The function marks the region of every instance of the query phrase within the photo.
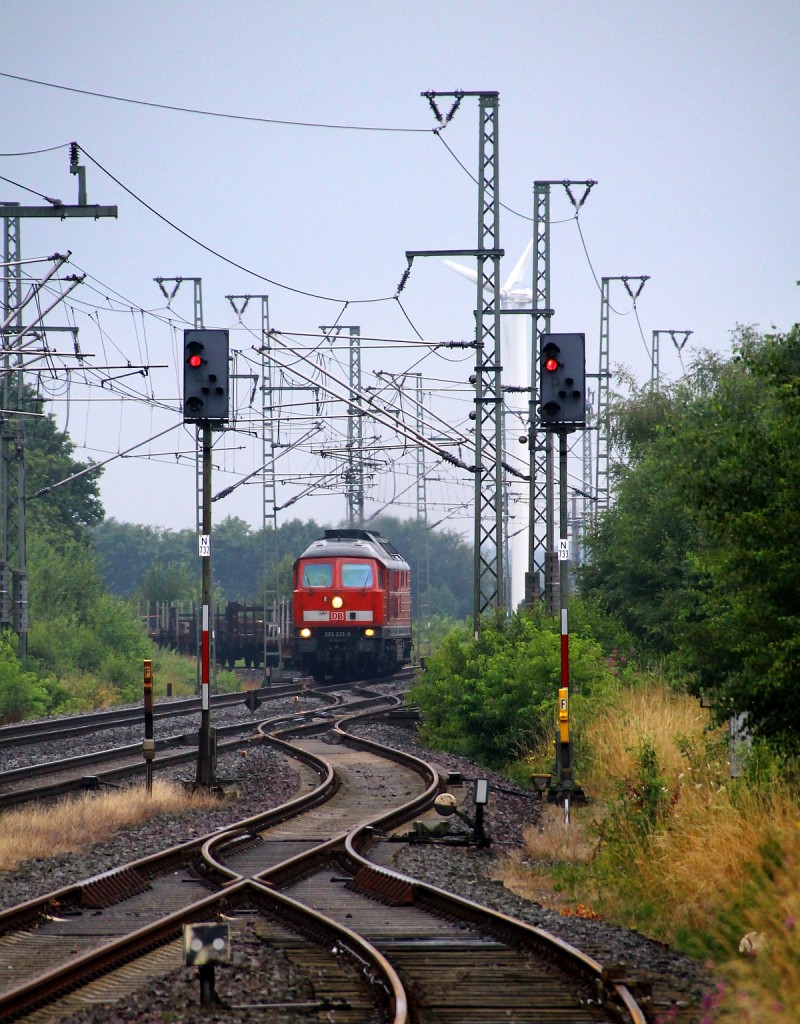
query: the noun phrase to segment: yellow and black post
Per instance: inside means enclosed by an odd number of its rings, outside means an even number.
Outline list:
[[[155,746],[153,726],[153,677],[151,660],[143,660],[143,669],[144,713],[144,722],[145,732],[142,749],[146,770],[146,791],[149,796],[152,792],[153,770],[153,762],[155,755]]]
[[[562,793],[567,792],[572,788],[573,780],[573,774],[570,739],[569,698],[569,689],[563,686],[559,689],[558,698],[558,728],[556,746],[557,744],[557,763],[559,787]]]

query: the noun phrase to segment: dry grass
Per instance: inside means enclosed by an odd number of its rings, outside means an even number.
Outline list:
[[[752,1024],[768,1021],[772,1024],[795,1024],[800,1018],[800,821],[796,820],[773,830],[775,845],[770,853],[757,857],[752,882],[747,891],[746,905],[736,920],[738,931],[756,936],[757,953],[753,956],[737,955],[721,965],[721,971],[728,981],[720,989],[718,1004],[726,1015],[722,1019]]]
[[[178,786],[164,781],[154,780],[152,795],[148,796],[143,786],[117,791],[67,798],[50,807],[31,806],[7,812],[0,817],[0,871],[11,871],[27,859],[60,855],[84,849],[94,843],[109,839],[117,830],[138,825],[158,815],[219,805],[217,798],[204,794],[189,794]]]
[[[708,712],[700,709],[695,699],[674,692],[657,681],[620,693],[617,705],[583,724],[582,736],[588,755],[578,767],[584,787],[594,803],[590,809],[575,809],[569,837],[552,807],[542,830],[528,830],[525,851],[502,875],[507,886],[557,908],[567,901],[557,892],[547,897],[546,864],[550,864],[557,880],[568,876],[563,865],[570,865],[582,897],[600,895],[603,915],[620,923],[642,927],[655,936],[707,956],[713,949],[722,982],[704,998],[704,1020],[735,1020],[750,1024],[796,1024],[800,1016],[800,805],[795,790],[775,773],[753,788],[745,779],[730,780],[722,730],[709,728]],[[644,746],[655,752],[663,802],[649,818],[642,813],[648,793],[642,778]],[[755,956],[738,952],[739,941],[748,932],[758,936]],[[596,824],[584,829],[591,813],[602,837],[591,860]]]
[[[688,749],[705,753],[721,742],[722,734],[719,729],[709,732],[710,710],[700,708],[697,698],[677,693],[656,679],[653,684],[620,691],[618,704],[601,712],[583,727],[584,741],[589,753],[589,763],[580,767],[594,795],[608,797],[619,780],[631,779],[637,771],[636,755],[643,741],[648,741],[656,752],[661,773],[675,783],[690,769],[695,771],[700,765],[692,765],[684,752]],[[721,761],[711,762],[700,756],[703,765],[717,773],[728,769]]]
[[[580,816],[574,814],[569,825],[564,824],[563,808],[552,804],[544,804],[540,823],[524,830],[524,850],[500,862],[495,876],[511,891],[524,898],[533,900],[551,909],[565,910],[575,902],[564,892],[553,877],[553,868],[557,866],[587,864],[593,858],[597,843],[596,838],[589,834],[589,812],[583,811]]]
[[[595,840],[587,834],[587,820],[585,816],[579,817],[572,815],[570,825],[565,825],[563,807],[552,804],[544,804],[540,825],[527,828],[524,833],[526,856],[535,861],[549,864],[558,863],[586,863],[592,858],[596,844]]]
[[[661,893],[661,898],[671,909],[670,931],[706,929],[710,926],[719,910],[747,881],[750,865],[770,835],[790,833],[798,813],[796,801],[778,784],[769,795],[753,795],[741,789],[700,787],[690,784],[680,789],[669,820],[635,860],[643,888]]]
[[[537,867],[521,861],[517,857],[511,856],[497,865],[492,875],[493,880],[502,882],[506,889],[523,899],[535,902],[548,909],[555,910],[565,909],[572,905],[573,899],[560,888],[546,867],[542,865]]]
[[[617,710],[603,713],[585,728],[592,755],[590,793],[602,793],[608,800],[626,790],[632,801],[637,787],[637,753],[646,741],[655,750],[668,804],[664,819],[644,838],[631,835],[628,855],[641,892],[655,893],[668,916],[662,926],[661,937],[672,940],[681,932],[710,928],[720,910],[746,882],[748,866],[773,831],[790,832],[799,812],[795,797],[777,780],[766,792],[753,792],[743,782],[729,779],[724,728],[709,728],[708,711],[700,709],[696,699],[673,691],[657,682],[652,685],[623,692]],[[617,902],[606,884],[610,909]]]

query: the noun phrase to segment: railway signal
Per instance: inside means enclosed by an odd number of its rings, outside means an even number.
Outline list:
[[[184,960],[187,966],[197,966],[200,985],[200,1003],[206,1007],[220,1002],[215,989],[215,965],[231,963],[230,927],[227,923],[208,922],[208,923],[183,924],[183,942]]]
[[[586,396],[585,379],[585,335],[576,333],[547,334],[540,335],[540,421],[543,427],[567,432],[583,427],[585,423],[585,400]]]
[[[568,623],[569,547],[567,515],[567,433],[585,428],[586,402],[585,335],[581,333],[544,333],[540,335],[539,364],[540,424],[544,430],[558,435],[560,530],[558,548],[561,633],[561,671],[562,683],[559,693],[558,784],[554,797],[563,801],[565,825],[569,823],[570,797],[576,795],[569,738],[569,627]]]
[[[184,333],[183,388],[183,422],[206,423],[220,425],[229,419],[229,332],[225,330],[201,329],[186,329]]]
[[[202,485],[199,491],[198,528],[201,568],[202,616],[202,636],[200,661],[201,721],[198,739],[198,755],[196,786],[204,789],[213,788],[216,778],[216,739],[210,721],[210,698],[211,594],[212,586],[210,541],[211,537],[211,435],[214,428],[221,429],[229,419],[229,331],[195,328],[184,330],[183,375],[183,422],[196,424],[198,428],[198,482]]]

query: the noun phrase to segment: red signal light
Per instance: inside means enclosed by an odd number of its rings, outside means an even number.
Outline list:
[[[544,368],[548,373],[552,373],[556,371],[559,367],[559,363],[557,359],[551,356],[546,359],[544,363]]]
[[[195,353],[195,354],[190,355],[188,362],[191,367],[196,368],[202,365],[203,360],[200,355]]]

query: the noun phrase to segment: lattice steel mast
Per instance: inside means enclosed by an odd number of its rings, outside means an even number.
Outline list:
[[[360,326],[349,326],[339,325],[329,326],[321,325],[320,329],[331,345],[345,331],[349,331],[349,382],[350,400],[347,407],[347,424],[346,467],[343,474],[346,500],[346,520],[349,526],[364,528],[364,492],[363,411],[360,405],[362,391],[361,350]]]
[[[416,496],[418,536],[417,571],[418,619],[426,629],[431,615],[430,603],[430,552],[427,516],[426,450],[421,444],[415,447],[416,455]],[[424,405],[424,393],[422,387],[422,373],[409,374],[415,378],[416,428],[419,434],[424,436],[425,430]]]
[[[17,361],[16,388],[17,423],[12,427],[5,419],[7,413],[3,411],[0,429],[2,436],[2,470],[0,474],[0,501],[2,520],[0,527],[0,614],[2,629],[12,625],[19,638],[18,652],[22,664],[26,664],[28,625],[27,536],[25,496],[25,436],[23,424],[24,385],[23,356],[19,352]],[[5,276],[4,301],[5,320],[16,310],[21,309],[21,218],[98,218],[117,217],[117,206],[88,205],[85,167],[79,163],[80,149],[74,141],[70,146],[70,173],[78,177],[78,205],[66,204],[57,199],[48,200],[49,206],[23,206],[17,203],[0,203],[0,216],[4,221],[4,260],[8,265]],[[10,570],[8,545],[9,481],[8,469],[13,441],[17,473],[17,556],[18,568],[13,574],[13,609],[8,598],[8,585]],[[3,360],[4,380],[2,392],[3,410],[10,410],[10,360],[7,354]],[[21,316],[14,316],[7,326],[12,335],[2,334],[3,347],[7,349],[6,338],[19,333],[23,326]]]
[[[349,405],[347,422],[348,430],[348,455],[346,475],[347,487],[347,517],[348,523],[359,528],[364,528],[364,469],[363,446],[363,413],[358,403],[362,385],[360,327],[353,326],[348,328],[350,336],[349,343],[349,378],[350,392],[353,399]]]
[[[406,251],[409,267],[415,256],[474,256],[477,260],[476,340],[475,391],[475,450],[474,577],[473,626],[477,635],[482,616],[504,606],[504,578],[502,427],[503,410],[500,353],[500,297],[499,262],[504,252],[499,246],[499,173],[498,92],[431,92],[421,94],[427,98],[441,129],[449,122],[465,96],[478,97],[479,106],[478,245],[476,249],[426,250]],[[453,102],[449,113],[443,117],[436,102],[437,97],[452,97]]]
[[[529,553],[525,600],[527,606],[544,597],[549,613],[556,613],[558,606],[558,583],[559,575],[558,554],[555,550],[554,502],[555,498],[553,440],[546,431],[537,431],[539,382],[539,340],[542,334],[548,333],[553,312],[550,302],[550,190],[553,185],[563,186],[577,216],[596,180],[536,180],[534,184],[534,257],[532,265],[533,275],[533,320],[531,362],[531,385],[529,411]],[[571,188],[576,185],[583,185],[583,193],[579,199]],[[541,586],[539,574],[544,571],[544,591]]]
[[[609,504],[609,418],[608,414],[610,373],[609,325],[610,315],[610,281],[622,281],[630,297],[635,303],[649,277],[648,275],[627,276],[603,277],[601,281],[601,301],[600,344],[596,419],[597,431],[597,453],[595,463],[595,486],[594,491],[596,516],[607,509]],[[639,282],[635,291],[629,282]]]
[[[687,330],[665,329],[665,330],[652,330],[651,369],[650,383],[653,390],[658,390],[660,382],[660,335],[665,334],[670,336],[680,356],[682,350],[693,331]],[[677,340],[679,335],[683,336],[681,341]]]
[[[475,559],[473,624],[476,633],[482,616],[504,606],[505,573],[504,569],[502,439],[502,389],[500,355],[499,142],[498,93],[478,93],[480,118],[478,257],[475,387],[475,449],[476,455],[474,533],[474,555]]]

